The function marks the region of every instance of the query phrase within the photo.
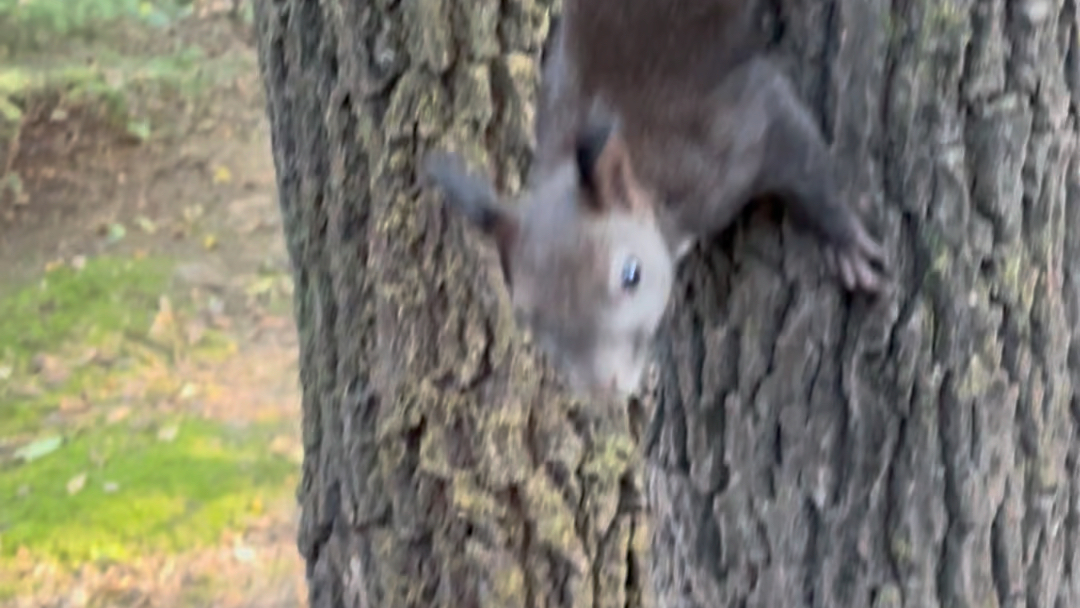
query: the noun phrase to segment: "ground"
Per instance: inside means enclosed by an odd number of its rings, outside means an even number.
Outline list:
[[[270,142],[249,24],[219,14],[181,20],[157,31],[119,26],[90,42],[69,40],[62,54],[55,51],[0,65],[0,103],[18,80],[19,131],[0,132],[0,193],[0,606],[304,606],[303,564],[297,553],[295,492],[301,459],[296,335],[291,312],[291,286],[276,200]]]

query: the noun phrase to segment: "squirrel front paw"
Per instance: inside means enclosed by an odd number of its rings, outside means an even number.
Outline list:
[[[888,285],[888,266],[884,247],[866,231],[860,222],[856,222],[854,238],[844,247],[830,246],[825,249],[825,258],[832,272],[838,275],[844,287],[850,291],[860,290],[875,295],[882,293]]]

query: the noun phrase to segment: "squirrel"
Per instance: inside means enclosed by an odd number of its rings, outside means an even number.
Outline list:
[[[884,249],[841,198],[833,177],[834,161],[818,127],[791,83],[755,43],[750,3],[743,0],[564,0],[563,13],[543,54],[535,130],[536,147],[521,200],[515,207],[501,202],[490,180],[468,172],[458,155],[433,151],[423,160],[422,177],[442,191],[447,205],[474,225],[495,245],[518,324],[528,329],[575,393],[594,396],[599,392],[627,397],[637,390],[651,355],[651,344],[671,296],[677,265],[695,243],[727,228],[750,201],[764,194],[778,195],[798,223],[821,237],[826,261],[846,289],[877,295],[885,289],[888,271]]]

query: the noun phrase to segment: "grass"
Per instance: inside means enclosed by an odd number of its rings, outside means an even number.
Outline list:
[[[261,361],[235,357],[239,334],[194,313],[206,294],[194,295],[173,284],[173,259],[111,255],[69,261],[45,271],[31,283],[0,284],[0,600],[68,592],[67,580],[86,580],[87,571],[100,571],[105,586],[108,571],[186,560],[192,555],[213,554],[280,515],[276,509],[292,500],[298,471],[294,419],[282,420],[274,396],[236,376]],[[0,0],[0,210],[21,186],[7,152],[25,153],[29,146],[8,145],[50,128],[50,121],[99,121],[102,116],[141,141],[174,132],[182,137],[206,119],[199,107],[210,107],[213,95],[228,97],[233,76],[248,65],[236,53],[220,52],[220,31],[191,21],[178,36],[162,35],[166,19],[152,9],[169,3],[120,0]],[[234,572],[210,565],[208,571],[227,580],[204,580],[207,595],[236,584]],[[247,295],[273,301],[284,287],[266,276]],[[110,3],[120,12],[109,13],[94,7]],[[109,19],[126,22],[98,27]],[[233,405],[246,414],[234,417]]]
[[[189,418],[135,430],[130,423],[95,429],[74,436],[52,453],[0,475],[0,526],[3,530],[0,556],[11,559],[21,547],[40,558],[70,564],[89,561],[133,559],[143,552],[177,551],[217,541],[222,529],[241,524],[245,517],[258,515],[262,505],[286,492],[285,483],[295,473],[296,465],[284,457],[265,454],[271,433],[257,427],[233,431],[212,422]],[[79,492],[70,495],[69,484],[86,475]]]
[[[78,269],[65,265],[46,274],[37,284],[26,287],[7,297],[0,299],[0,344],[5,345],[7,359],[18,365],[42,350],[56,348],[65,340],[77,340],[84,343],[96,343],[106,336],[118,332],[146,332],[149,328],[160,295],[168,284],[171,262],[155,258],[129,259],[114,257],[99,257],[88,260],[83,268]]]
[[[153,322],[159,296],[168,284],[171,262],[155,258],[131,259],[101,257],[89,260],[81,270],[66,265],[46,274],[40,281],[0,299],[0,440],[39,429],[44,416],[57,409],[65,396],[80,395],[97,387],[106,388],[105,382],[110,375],[134,365],[130,357],[121,358],[126,337],[145,335]],[[34,372],[44,356],[66,369],[55,372],[67,377],[51,386],[42,386]],[[78,364],[74,360],[84,356],[88,349],[99,349],[109,358],[118,358],[119,365],[111,368]]]
[[[150,27],[163,27],[190,14],[192,7],[192,2],[132,0],[0,0],[0,37],[4,42],[0,47],[8,54],[15,54],[21,51],[38,50],[55,43],[57,39],[78,37],[92,40],[100,35],[101,26],[121,20],[135,21]]]
[[[209,59],[199,47],[185,47],[161,54],[130,56],[107,48],[94,50],[92,58],[81,62],[81,57],[49,58],[28,58],[18,62],[0,66],[0,132],[0,139],[7,140],[17,136],[23,121],[37,102],[57,99],[56,110],[64,111],[89,109],[107,125],[140,141],[148,140],[155,129],[160,129],[175,117],[176,108],[201,96],[216,82],[238,74],[243,65],[235,58],[227,56]]]
[[[66,265],[47,273],[40,281],[0,298],[0,344],[6,345],[0,363],[5,371],[0,382],[0,446],[7,442],[9,455],[0,459],[0,572],[12,570],[3,565],[21,549],[40,561],[73,566],[87,561],[125,560],[148,551],[176,551],[215,541],[222,531],[258,511],[260,504],[289,492],[296,463],[266,450],[275,428],[253,424],[239,429],[172,410],[154,409],[153,402],[182,390],[182,380],[169,376],[168,348],[154,350],[142,342],[163,316],[158,299],[168,290],[171,263],[163,259],[103,257],[88,260],[80,270]],[[44,352],[72,370],[65,380],[30,397],[11,389],[42,374],[38,361]],[[49,423],[65,398],[89,396],[94,414],[79,424]],[[106,368],[73,364],[74,355],[91,347],[127,363]],[[143,380],[131,408],[119,389],[126,377]],[[192,347],[192,356],[219,357],[222,340],[212,340],[200,349]],[[42,446],[33,457],[18,458],[12,447]],[[131,411],[125,418],[110,415],[124,408]]]

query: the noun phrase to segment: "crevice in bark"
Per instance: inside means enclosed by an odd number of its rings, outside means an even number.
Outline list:
[[[948,433],[951,427],[948,418],[948,411],[957,404],[948,397],[949,386],[952,382],[952,372],[946,372],[941,384],[937,399],[938,405],[938,440],[942,457],[941,465],[944,473],[944,494],[945,520],[944,533],[937,558],[936,569],[937,600],[939,605],[947,606],[953,603],[951,579],[957,566],[953,557],[956,551],[955,545],[961,532],[960,507],[954,469],[950,465],[948,455],[956,448],[948,438]]]
[[[308,577],[313,576],[312,568],[323,559],[323,552],[334,531],[335,526],[339,525],[338,510],[332,509],[322,512],[322,518],[314,523],[310,532],[310,554],[306,556],[308,568]],[[341,488],[339,480],[335,479],[323,486],[322,503],[328,505],[341,505]]]
[[[820,537],[821,527],[821,519],[818,509],[811,500],[805,500],[803,507],[807,527],[806,538],[805,561],[803,567],[803,579],[802,584],[804,606],[816,606],[820,604],[816,598],[816,589],[818,585],[821,566],[821,561],[824,557],[820,549],[823,541]]]
[[[898,477],[897,467],[901,466],[903,456],[902,451],[907,442],[908,422],[906,416],[901,415],[898,422],[897,437],[890,456],[884,483],[886,497],[883,501],[882,522],[885,531],[880,540],[883,546],[883,557],[887,563],[892,582],[896,587],[901,605],[907,605],[901,583],[905,578],[903,569],[898,560],[898,556],[894,548],[897,539],[901,516],[897,512],[900,508],[901,494],[896,486]],[[910,401],[907,408],[909,412],[914,409]]]
[[[823,135],[827,142],[831,142],[835,124],[835,117],[832,110],[837,107],[833,83],[834,69],[839,51],[840,43],[838,34],[839,10],[836,0],[830,0],[825,5],[822,21],[823,31],[822,36],[823,44],[819,64],[818,87],[819,97],[815,99],[816,113],[819,120]]]
[[[517,555],[519,565],[523,573],[524,594],[525,606],[537,606],[536,592],[534,588],[534,576],[530,571],[535,550],[532,525],[519,488],[516,484],[509,487],[509,505],[516,519],[524,524],[520,531],[521,538]]]
[[[996,509],[991,529],[991,565],[994,585],[999,605],[1005,606],[1010,594],[1008,587],[1007,557],[1005,553],[1008,549],[1005,545],[1002,526],[1008,525],[1005,520],[1004,503]]]
[[[826,508],[830,505],[840,505],[843,500],[843,493],[846,486],[852,482],[852,468],[855,464],[849,450],[853,431],[852,426],[855,416],[851,410],[855,406],[849,387],[845,385],[845,379],[848,375],[845,371],[845,367],[852,365],[853,343],[849,336],[849,328],[852,324],[850,314],[846,310],[838,313],[842,318],[839,322],[838,338],[836,343],[839,347],[842,359],[832,377],[828,378],[828,384],[832,386],[835,394],[836,427],[837,439],[832,443],[831,460],[834,481],[828,489],[827,502],[820,504],[817,508]],[[807,402],[813,402],[808,397]]]

